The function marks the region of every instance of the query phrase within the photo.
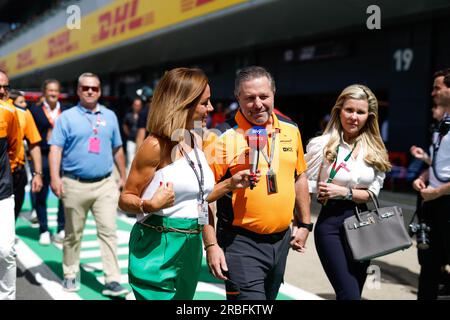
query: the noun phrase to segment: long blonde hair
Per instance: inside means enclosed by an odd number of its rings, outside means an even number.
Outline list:
[[[154,135],[167,140],[171,140],[176,130],[185,129],[187,124],[190,109],[198,103],[208,83],[208,79],[202,70],[195,68],[176,68],[166,72],[157,85],[153,95],[147,122],[147,130]],[[178,139],[183,140],[182,135]]]
[[[347,86],[340,94],[331,112],[331,117],[324,131],[324,134],[330,134],[330,138],[325,147],[325,157],[330,163],[333,162],[337,155],[336,149],[340,141],[343,130],[340,118],[340,114],[345,101],[348,99],[363,100],[367,101],[369,115],[366,123],[360,131],[356,141],[365,147],[366,153],[364,159],[366,163],[381,172],[385,172],[391,170],[391,165],[388,159],[388,154],[380,134],[378,122],[378,102],[373,92],[366,86],[358,84]]]

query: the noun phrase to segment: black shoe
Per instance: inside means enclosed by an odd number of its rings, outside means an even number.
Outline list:
[[[121,286],[118,282],[114,281],[111,282],[106,284],[102,292],[102,294],[106,296],[110,296],[115,297],[124,295],[128,294],[129,291],[125,288]]]

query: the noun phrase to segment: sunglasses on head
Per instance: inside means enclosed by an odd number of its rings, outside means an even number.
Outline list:
[[[9,90],[10,89],[10,85],[9,84],[7,85],[0,85],[0,88],[3,88],[5,90]]]
[[[90,88],[93,92],[99,92],[99,87],[95,86],[81,86],[82,91],[84,92],[89,91]]]

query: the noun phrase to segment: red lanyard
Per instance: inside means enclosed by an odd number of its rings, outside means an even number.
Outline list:
[[[327,181],[327,183],[329,183],[333,180],[337,173],[340,169],[342,167],[346,168],[346,163],[352,154],[355,148],[357,143],[355,143],[355,144],[350,152],[338,166],[336,169],[336,166],[339,149],[339,145],[338,145],[336,150],[337,154],[336,155],[336,159],[333,163],[331,170],[330,175]]]
[[[43,111],[49,122],[52,128],[54,127],[54,121],[49,112],[45,106],[46,105],[42,105],[42,107]],[[58,109],[58,117],[61,113],[61,109]]]

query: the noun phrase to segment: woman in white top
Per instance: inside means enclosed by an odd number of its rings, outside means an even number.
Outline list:
[[[200,69],[177,68],[166,72],[156,87],[152,101],[147,126],[150,134],[139,148],[133,161],[129,175],[119,201],[119,207],[126,212],[137,214],[137,222],[131,231],[129,245],[129,282],[137,299],[158,300],[179,299],[188,300],[194,297],[202,260],[201,233],[204,225],[208,223],[208,201],[213,201],[233,189],[248,187],[250,178],[259,181],[259,175],[251,176],[248,170],[240,171],[223,183],[215,187],[213,174],[201,149],[201,141],[194,131],[205,127],[208,113],[213,110],[210,100],[210,90],[207,77]]]
[[[370,262],[363,263],[354,261],[344,235],[343,224],[344,219],[354,214],[356,205],[362,210],[368,209],[365,203],[371,200],[368,191],[378,196],[385,177],[385,172],[390,169],[387,152],[381,137],[378,124],[378,101],[370,89],[362,85],[351,85],[343,90],[332,109],[330,120],[322,135],[312,139],[306,147],[307,152],[305,156],[308,166],[307,172],[309,183],[310,193],[317,193],[317,200],[323,204],[314,231],[316,248],[325,271],[335,291],[337,300],[352,299],[360,299],[366,276],[366,270]]]

